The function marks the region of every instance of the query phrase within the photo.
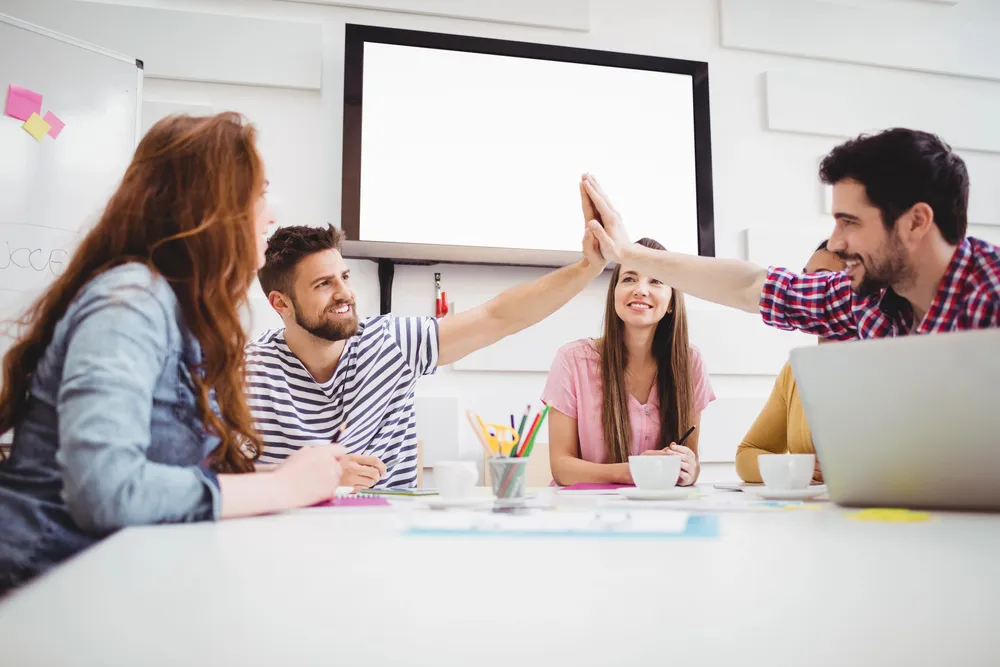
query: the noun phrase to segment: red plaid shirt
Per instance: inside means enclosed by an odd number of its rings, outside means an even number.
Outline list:
[[[969,236],[956,250],[935,298],[922,322],[914,326],[912,306],[889,288],[869,297],[861,297],[852,292],[850,279],[845,272],[798,275],[781,268],[770,268],[760,298],[760,311],[765,324],[786,330],[799,330],[833,340],[866,339],[1000,327],[1000,247]]]

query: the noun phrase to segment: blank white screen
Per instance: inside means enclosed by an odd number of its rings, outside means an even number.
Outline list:
[[[648,235],[672,249],[697,254],[697,220],[692,79],[686,75],[373,43],[364,44],[360,240],[550,250],[579,250],[583,231],[577,182],[584,171],[596,175],[625,221],[633,240]]]

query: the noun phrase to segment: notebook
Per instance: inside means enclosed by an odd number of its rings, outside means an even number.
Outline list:
[[[412,489],[367,489],[358,491],[354,494],[362,497],[375,496],[388,496],[411,497],[420,497],[425,496],[438,495],[437,489],[420,489],[414,488]]]
[[[408,497],[417,497],[435,495],[439,494],[436,489],[419,488],[363,489],[356,491],[352,486],[341,486],[336,489],[335,497],[347,497],[351,496],[364,497],[378,497],[385,496]]]
[[[331,506],[342,507],[376,507],[380,506],[385,507],[391,506],[388,500],[382,497],[356,496],[348,496],[333,499],[329,501]]]

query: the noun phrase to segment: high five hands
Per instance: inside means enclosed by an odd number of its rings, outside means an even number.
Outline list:
[[[604,260],[620,263],[624,249],[631,244],[620,215],[611,204],[597,180],[591,174],[584,174],[580,181],[581,202],[587,231],[597,243]]]

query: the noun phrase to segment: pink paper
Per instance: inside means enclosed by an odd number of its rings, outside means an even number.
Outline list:
[[[634,488],[634,485],[611,484],[589,483],[578,483],[563,488],[563,490],[583,491],[598,490],[611,490],[623,488]]]
[[[54,139],[56,139],[64,127],[66,125],[57,116],[50,111],[47,111],[43,118],[51,126],[48,135]]]
[[[30,117],[32,113],[37,113],[40,115],[42,103],[42,95],[31,90],[14,84],[9,84],[8,95],[6,107],[6,115],[13,117],[26,122]]]
[[[381,497],[347,496],[349,497],[340,497],[321,503],[315,506],[322,507],[369,507],[392,506],[385,498]]]

